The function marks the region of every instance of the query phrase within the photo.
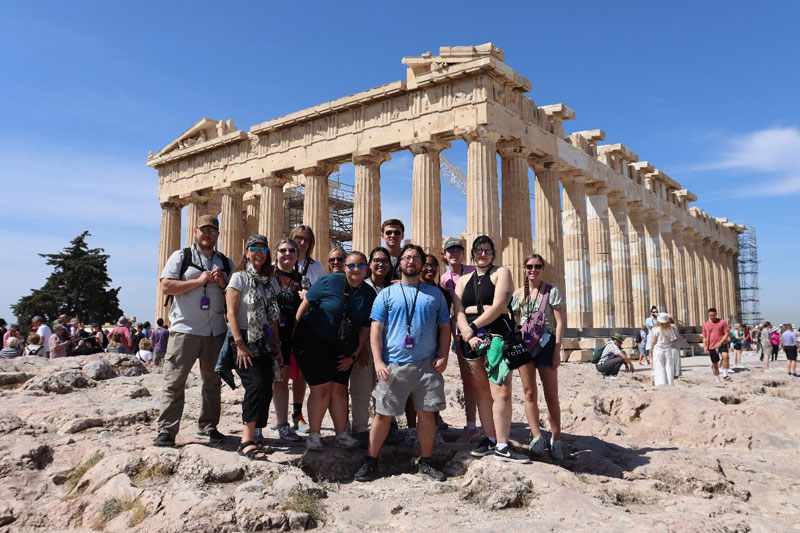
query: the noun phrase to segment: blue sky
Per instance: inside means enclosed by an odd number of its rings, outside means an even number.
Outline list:
[[[11,320],[10,305],[42,284],[49,271],[37,254],[58,251],[85,228],[92,232],[90,245],[105,248],[111,256],[109,270],[126,314],[152,318],[160,218],[156,172],[144,166],[148,150],[157,151],[202,117],[234,120],[240,129],[290,112],[406,77],[400,58],[447,46],[493,42],[505,51],[507,64],[532,81],[531,96],[538,105],[563,102],[577,111],[577,119],[566,124],[567,132],[602,127],[609,143],[623,142],[701,197],[697,205],[710,213],[755,226],[759,240],[762,315],[773,321],[800,321],[792,277],[798,271],[794,252],[800,218],[800,122],[797,24],[800,19],[800,2],[569,2],[470,2],[446,3],[308,2],[292,7],[265,2],[0,2],[0,103],[0,183],[4,192],[0,221],[6,237],[1,271],[0,316]],[[382,170],[383,195],[405,200],[384,203],[384,214],[410,219],[411,157],[398,153]],[[454,189],[444,185],[444,232],[457,235],[464,229],[464,198]],[[445,154],[463,168],[466,146],[459,141]],[[341,167],[344,180],[352,179],[352,165]]]

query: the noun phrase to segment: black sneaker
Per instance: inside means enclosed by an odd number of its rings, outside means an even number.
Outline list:
[[[376,476],[377,472],[377,459],[367,456],[361,466],[356,473],[354,477],[356,481],[364,482],[373,480]]]
[[[507,446],[501,450],[496,448],[495,447],[493,456],[495,460],[506,462],[513,462],[521,464],[526,464],[531,462],[528,456],[519,453],[513,450],[511,446]]]
[[[152,445],[159,447],[175,447],[175,440],[170,433],[166,432],[161,432],[153,441]]]
[[[489,438],[484,436],[479,443],[477,447],[470,452],[472,456],[479,457],[490,455],[494,452],[495,448],[495,444]]]
[[[353,436],[359,441],[359,447],[363,449],[367,449],[369,445],[369,438],[371,432],[367,431],[356,432]]]
[[[418,473],[423,474],[433,481],[444,481],[446,478],[445,474],[437,469],[431,464],[427,461],[421,458],[418,463]]]
[[[199,437],[205,437],[209,439],[209,446],[220,448],[224,447],[226,440],[226,436],[218,431],[217,429],[212,427],[206,430],[198,430],[196,434]]]

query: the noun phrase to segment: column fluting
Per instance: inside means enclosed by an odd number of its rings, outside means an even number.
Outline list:
[[[563,210],[562,214],[563,224],[565,287],[565,295],[567,307],[567,327],[581,329],[593,327],[592,306],[592,292],[589,253],[587,213],[587,203],[585,189],[585,177],[568,175],[561,178],[563,185]]]
[[[380,244],[381,204],[380,187],[380,165],[389,159],[389,154],[371,154],[355,155],[353,161],[355,168],[355,184],[353,214],[353,249],[368,254],[376,246]]]
[[[499,146],[499,151],[501,156],[502,198],[502,250],[503,264],[511,270],[514,281],[515,287],[522,286],[525,280],[524,267],[524,259],[533,249],[532,234],[532,225],[528,173],[528,158],[530,150],[516,143],[506,143]]]
[[[614,293],[609,229],[607,188],[600,186],[589,186],[587,190],[587,224],[588,228],[592,290],[593,323],[595,328],[615,328]]]

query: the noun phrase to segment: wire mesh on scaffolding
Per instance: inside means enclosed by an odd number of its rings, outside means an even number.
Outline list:
[[[341,174],[337,172],[331,175],[328,180],[329,192],[329,234],[331,246],[339,245],[349,252],[352,247],[353,209],[354,186],[341,181]],[[291,181],[284,190],[284,227],[288,230],[302,224],[305,189],[303,184],[297,181]]]
[[[760,310],[760,303],[758,275],[758,252],[756,231],[754,227],[748,226],[745,232],[739,235],[739,255],[738,259],[739,279],[739,289],[738,294],[743,323],[751,326],[764,322]]]

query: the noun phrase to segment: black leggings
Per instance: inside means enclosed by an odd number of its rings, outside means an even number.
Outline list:
[[[267,424],[270,403],[272,398],[272,358],[267,356],[262,356],[252,359],[253,364],[247,368],[234,367],[240,378],[245,391],[242,403],[242,420],[244,424],[255,422],[257,428],[264,428]]]
[[[776,361],[778,356],[779,349],[779,345],[772,345],[772,349],[771,358],[772,361]]]

